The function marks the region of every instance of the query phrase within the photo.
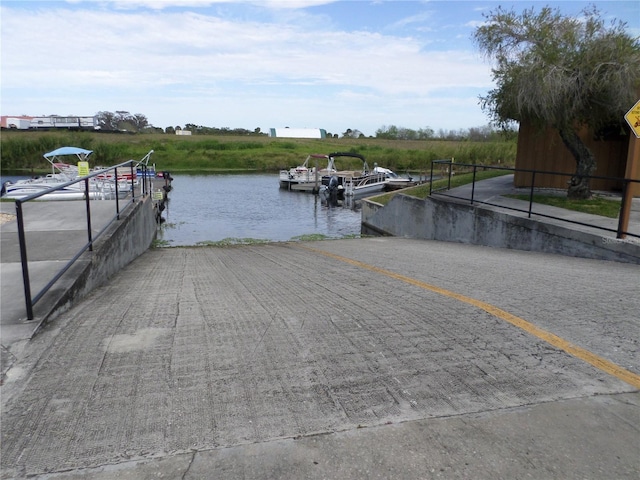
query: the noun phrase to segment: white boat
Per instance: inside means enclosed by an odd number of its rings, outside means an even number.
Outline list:
[[[384,191],[388,182],[388,176],[383,172],[377,172],[373,171],[369,172],[365,161],[365,170],[363,170],[363,174],[360,176],[345,177],[345,180],[343,184],[344,190],[344,195],[349,196],[356,196],[360,197],[369,195]]]
[[[376,173],[384,173],[387,179],[385,186],[385,190],[395,190],[409,187],[417,184],[411,176],[405,177],[401,177],[397,174],[391,170],[386,168],[375,166],[373,172]]]
[[[337,171],[335,167],[333,158],[327,155],[321,154],[309,154],[301,166],[285,170],[280,170],[279,179],[280,188],[296,191],[307,191],[315,193],[319,191],[324,176],[331,175]],[[320,159],[328,162],[326,168],[319,168],[318,163]],[[309,165],[310,161],[315,159],[316,165]]]
[[[30,180],[20,181],[13,183],[8,182],[2,186],[3,193],[2,198],[20,199],[36,193],[45,191],[57,186],[55,183],[46,183],[40,182],[40,179],[28,179]],[[59,189],[41,196],[38,200],[83,200],[85,197],[84,183],[80,182],[75,184]],[[105,199],[114,198],[115,191],[108,182],[101,190],[96,187],[92,188],[90,183],[89,196],[90,199]]]
[[[78,166],[61,161],[68,157],[74,157],[81,161],[85,161],[94,152],[76,147],[63,147],[51,152],[45,153],[44,158],[52,165],[52,173],[45,176],[11,182],[6,182],[2,186],[2,198],[20,199],[33,194],[42,192],[80,178]],[[88,195],[90,199],[106,199],[115,198],[116,188],[116,180],[111,172],[89,179]],[[42,200],[80,200],[85,198],[85,182],[77,182],[46,194],[38,198]],[[130,180],[119,176],[118,181],[118,195],[121,199],[130,192]]]
[[[363,167],[361,171],[339,171],[332,175],[323,177],[323,187],[320,192],[328,199],[335,200],[346,196],[360,198],[372,195],[379,192],[385,191],[390,182],[405,182],[396,173],[389,169],[378,166],[374,163],[374,169],[370,171],[366,159],[361,155],[349,152],[337,153],[330,154],[329,158],[334,158],[340,156],[347,156],[361,159],[363,163]],[[406,179],[407,184],[412,180]]]

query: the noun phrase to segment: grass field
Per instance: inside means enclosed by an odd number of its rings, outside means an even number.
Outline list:
[[[569,199],[564,195],[557,195],[533,194],[533,202],[581,212],[603,216],[611,218],[618,218],[621,206],[621,200],[607,198],[595,195],[589,199]],[[509,197],[529,201],[529,195],[517,195],[506,195]]]
[[[621,199],[612,199],[595,195],[590,199],[579,200],[569,199],[564,195],[552,194],[533,194],[533,202],[553,206],[570,210],[613,218],[618,218],[621,206]],[[448,178],[433,181],[432,187],[427,184],[420,185],[402,190],[403,194],[423,199],[428,197],[431,189],[435,190],[446,188],[448,184]],[[509,170],[491,170],[475,172],[477,181],[513,173]],[[462,173],[451,178],[451,188],[471,183],[473,179],[473,173]],[[375,202],[385,205],[399,192],[391,192],[370,198]],[[523,194],[511,194],[505,196],[522,200],[529,201],[529,195]]]
[[[447,188],[449,181],[448,177],[443,179],[435,180],[431,187],[428,183],[408,188],[402,190],[403,194],[423,199],[428,197],[431,189],[436,190]],[[514,173],[510,170],[505,170],[491,169],[489,170],[476,172],[475,180],[478,181]],[[473,180],[473,173],[462,173],[451,177],[451,183],[450,187],[453,188],[471,183]],[[385,206],[398,192],[389,192],[372,198],[372,200]]]
[[[478,142],[468,141],[422,140],[411,141],[370,138],[354,139],[350,138],[302,139],[273,138],[263,135],[232,136],[220,135],[179,136],[167,134],[121,134],[86,132],[50,132],[8,131],[4,130],[0,141],[3,173],[48,172],[49,166],[42,155],[47,152],[63,146],[74,146],[92,150],[94,154],[90,158],[90,165],[113,165],[130,159],[139,160],[150,150],[154,150],[151,161],[161,170],[166,170],[176,173],[198,173],[236,171],[273,172],[301,164],[309,153],[327,154],[340,151],[362,154],[371,168],[376,163],[399,173],[428,171],[433,160],[454,158],[459,162],[491,165],[500,164],[510,166],[514,165],[516,153],[516,140]],[[361,167],[358,159],[340,159],[339,169],[356,169]]]

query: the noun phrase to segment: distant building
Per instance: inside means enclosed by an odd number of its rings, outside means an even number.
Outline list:
[[[41,117],[19,116],[2,116],[2,120],[1,127],[6,129],[33,130],[39,129],[48,130],[64,129],[71,130],[99,130],[100,128],[98,121],[97,116],[62,116],[53,115]]]
[[[271,128],[269,135],[270,137],[287,138],[311,138],[322,139],[326,138],[326,132],[324,129],[312,128],[291,128],[288,127],[284,128]]]
[[[10,129],[29,129],[31,121],[33,117],[27,116],[2,116],[0,126],[1,128]]]
[[[181,130],[179,129],[175,131],[176,136],[177,135],[192,135],[192,132],[189,130]]]

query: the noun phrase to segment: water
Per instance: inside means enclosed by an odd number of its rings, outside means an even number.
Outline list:
[[[170,246],[189,246],[204,242],[218,242],[229,239],[273,241],[285,241],[308,235],[321,235],[331,238],[359,235],[361,218],[360,201],[350,206],[327,206],[318,195],[287,191],[279,188],[278,173],[272,174],[197,175],[174,175],[168,205],[162,216],[166,219],[157,238]]]
[[[8,181],[13,183],[19,180],[28,179],[32,178],[31,176],[19,175],[0,175],[0,185],[1,185]]]
[[[173,180],[167,208],[162,214],[166,220],[158,233],[158,239],[170,246],[189,246],[204,242],[217,242],[228,239],[276,241],[287,241],[299,236],[320,235],[331,238],[359,235],[361,218],[360,202],[344,206],[327,206],[319,196],[307,193],[286,191],[279,188],[278,173],[265,174],[201,175],[188,175],[172,174]],[[31,177],[25,176],[1,176],[0,181],[13,181]]]

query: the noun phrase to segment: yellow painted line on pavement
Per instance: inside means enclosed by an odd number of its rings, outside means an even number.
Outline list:
[[[479,308],[531,334],[553,346],[558,348],[623,381],[635,387],[640,389],[640,375],[634,373],[581,347],[576,346],[560,337],[536,326],[525,320],[488,303],[463,295],[390,271],[356,260],[304,245],[299,246],[303,248],[352,265],[356,266],[408,283],[444,296],[449,297]]]

